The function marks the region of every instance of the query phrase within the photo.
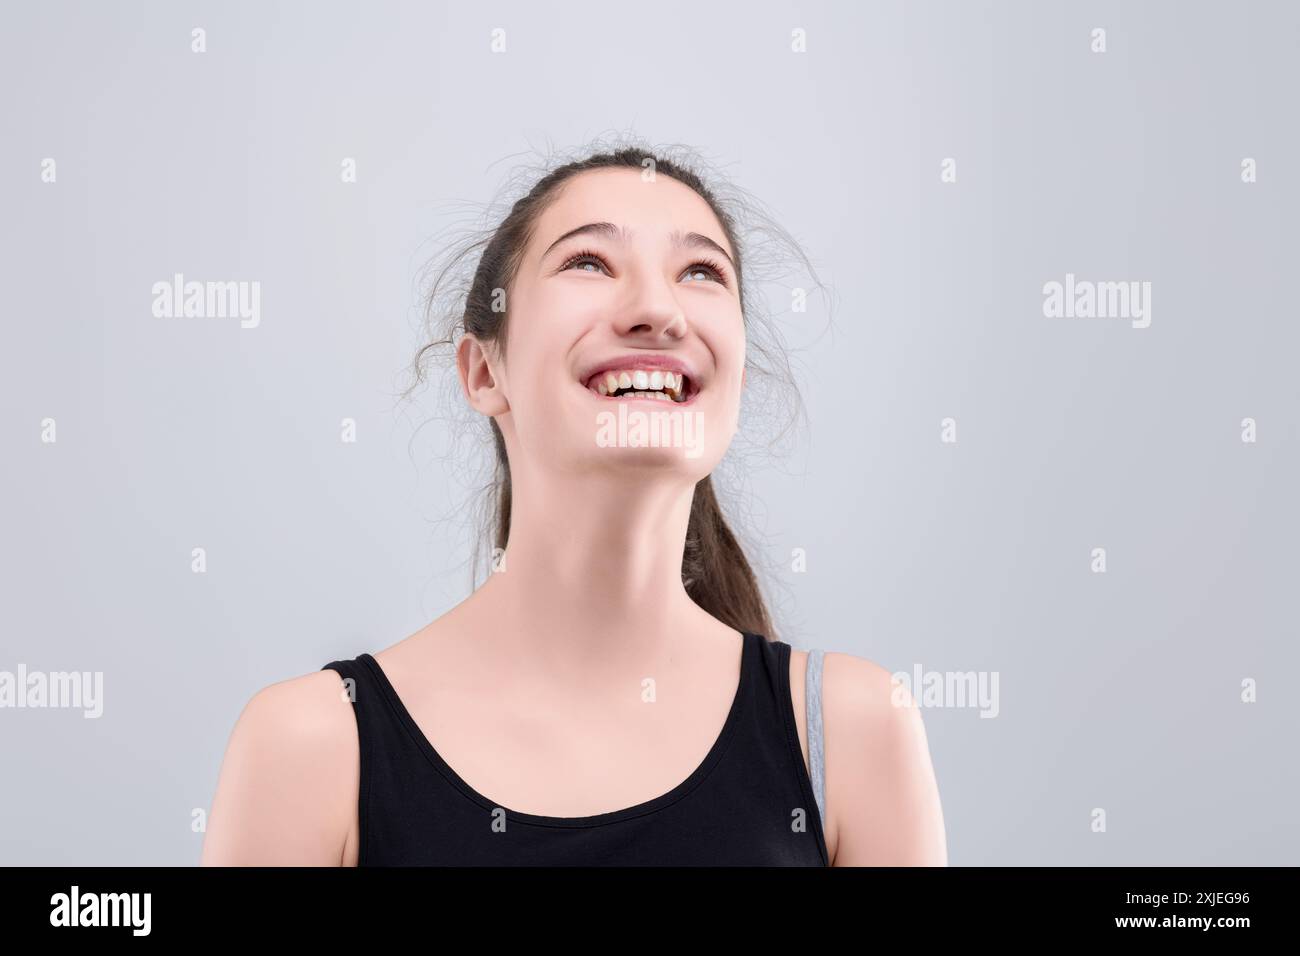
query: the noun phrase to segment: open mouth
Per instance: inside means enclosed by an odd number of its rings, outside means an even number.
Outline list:
[[[589,390],[607,399],[620,400],[648,399],[683,405],[690,401],[698,391],[698,387],[683,373],[659,369],[629,368],[603,371],[591,377],[585,385]]]

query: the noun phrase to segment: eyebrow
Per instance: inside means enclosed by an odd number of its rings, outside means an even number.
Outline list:
[[[566,240],[582,235],[598,235],[616,241],[624,242],[630,239],[631,233],[626,229],[607,222],[592,222],[572,229],[560,236],[546,250],[541,257],[542,261],[558,246]],[[714,240],[704,235],[693,232],[686,233],[676,230],[668,237],[675,248],[701,248],[713,250],[725,257],[734,270],[735,266],[730,255]]]

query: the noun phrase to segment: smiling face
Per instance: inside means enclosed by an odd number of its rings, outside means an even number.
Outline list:
[[[724,454],[736,429],[745,358],[744,326],[731,246],[709,204],[691,188],[662,174],[645,182],[639,169],[611,168],[583,172],[568,181],[537,221],[507,299],[508,328],[505,363],[492,359],[492,399],[474,402],[483,411],[497,416],[515,472],[521,452],[530,462],[562,470],[667,468],[694,482],[709,474]],[[638,447],[650,432],[635,433],[636,421],[647,426],[658,415],[660,447]]]

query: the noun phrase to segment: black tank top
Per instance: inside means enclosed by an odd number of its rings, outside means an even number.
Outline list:
[[[359,866],[464,865],[599,865],[829,866],[821,815],[799,743],[789,682],[790,644],[745,633],[738,689],[722,730],[703,761],[688,778],[664,794],[629,808],[582,817],[557,817],[523,813],[501,807],[469,786],[442,758],[415,723],[374,657],[367,653],[324,665],[349,679],[360,749]]]

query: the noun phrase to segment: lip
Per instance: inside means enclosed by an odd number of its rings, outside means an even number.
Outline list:
[[[595,377],[608,371],[632,368],[675,372],[685,376],[689,390],[685,401],[667,403],[657,399],[618,399],[593,393],[596,397],[614,401],[646,401],[667,405],[671,408],[692,404],[702,388],[702,383],[693,366],[676,356],[643,352],[630,352],[614,356],[589,366],[579,375],[578,382],[586,391],[591,391],[590,384]]]

